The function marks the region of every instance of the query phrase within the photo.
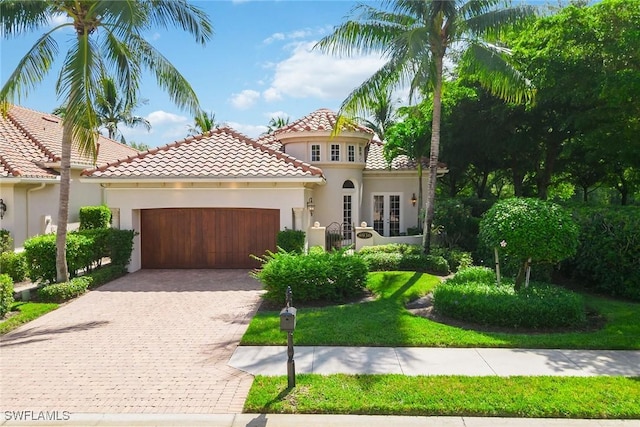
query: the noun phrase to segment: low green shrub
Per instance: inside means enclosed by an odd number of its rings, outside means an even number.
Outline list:
[[[512,283],[504,283],[500,285],[472,281],[464,283],[447,282],[434,288],[433,302],[436,312],[456,319],[476,323],[481,325],[513,328],[538,329],[547,329],[582,326],[586,323],[585,304],[580,295],[554,285],[532,282],[529,287],[516,291]]]
[[[445,275],[450,272],[448,263],[443,257],[435,255],[391,253],[383,252],[375,252],[362,254],[360,251],[359,255],[366,264],[370,271],[410,271],[423,272],[440,275]]]
[[[109,246],[109,237],[113,230],[109,228],[90,228],[92,229],[77,230],[79,231],[72,233],[83,236],[90,240],[90,248],[85,255],[85,265],[82,267],[87,271],[92,271],[95,267],[99,267],[102,263],[102,259],[110,255]]]
[[[305,232],[300,230],[296,230],[284,229],[286,230],[279,231],[277,235],[277,247],[282,249],[288,252],[294,252],[300,254],[304,251]]]
[[[96,229],[103,228],[109,228],[111,220],[111,211],[105,204],[100,206],[85,206],[80,208],[79,212],[80,226],[80,230]]]
[[[495,271],[487,267],[475,266],[471,266],[460,270],[451,278],[447,280],[447,283],[454,284],[463,284],[472,282],[488,284],[488,285],[497,283],[496,275]]]
[[[0,274],[0,318],[2,318],[9,312],[14,301],[14,289],[13,282],[10,276],[6,274]]]
[[[13,239],[9,230],[4,229],[0,229],[0,253],[8,252],[13,251]]]
[[[276,253],[269,252],[263,258],[259,258],[263,263],[262,268],[251,273],[254,277],[262,282],[267,292],[264,297],[269,300],[284,303],[287,287],[291,286],[294,302],[305,302],[325,300],[342,302],[351,297],[361,294],[365,288],[367,275],[367,267],[360,257],[347,255],[342,250],[304,255],[280,251]]]
[[[17,253],[11,251],[7,252],[0,253],[0,272],[8,274],[14,282],[21,282],[25,280],[27,272],[26,258],[24,252],[18,253]]]
[[[110,228],[108,239],[109,255],[111,260],[111,264],[125,266],[130,263],[133,247],[133,239],[138,233],[133,230]]]
[[[94,288],[102,285],[113,280],[123,276],[128,273],[125,267],[121,265],[115,264],[107,265],[94,270],[86,276],[91,277],[92,281],[89,288]]]
[[[26,241],[24,245],[27,268],[29,278],[33,281],[41,281],[47,283],[54,283],[56,280],[56,236],[52,234],[34,236]],[[81,269],[87,265],[93,252],[91,239],[76,233],[67,233],[66,253],[68,270],[71,277],[75,277]]]
[[[72,299],[85,293],[92,282],[92,278],[88,276],[83,276],[74,278],[67,282],[48,285],[38,288],[37,295],[40,302],[51,302],[60,303]]]
[[[455,272],[473,265],[473,258],[470,252],[463,251],[459,249],[454,248],[432,247],[430,254],[443,257],[448,263],[449,267],[452,272]]]
[[[360,254],[383,253],[395,253],[404,254],[419,255],[423,253],[423,249],[420,245],[404,244],[393,243],[391,244],[380,245],[372,246],[367,246],[362,248],[357,252]]]

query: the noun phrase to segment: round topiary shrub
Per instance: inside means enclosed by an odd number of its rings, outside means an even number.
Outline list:
[[[520,288],[524,278],[524,274],[530,264],[550,264],[557,263],[576,254],[578,242],[578,229],[569,212],[556,204],[537,199],[513,198],[497,202],[483,217],[480,223],[479,239],[489,249],[497,248],[506,255],[519,260],[521,266],[515,284],[515,288]]]

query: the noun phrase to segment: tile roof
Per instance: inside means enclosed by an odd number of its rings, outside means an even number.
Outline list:
[[[122,160],[82,173],[86,176],[130,179],[141,178],[293,178],[322,177],[322,171],[318,168],[258,142],[228,127],[221,127],[205,134],[192,137],[146,151]]]
[[[294,122],[286,126],[276,130],[273,134],[277,137],[281,137],[287,134],[303,132],[331,132],[338,121],[338,114],[326,108],[321,108]],[[368,134],[373,135],[373,131],[366,127],[350,122],[344,122],[340,131],[347,131],[362,132]]]
[[[411,159],[405,155],[401,155],[397,157],[392,161],[390,167],[387,163],[384,157],[383,152],[384,143],[374,139],[370,144],[365,167],[365,171],[396,170],[394,171],[407,170],[417,170],[417,161]],[[446,168],[446,164],[441,163],[437,164],[442,173]],[[424,168],[428,168],[428,160],[422,164]]]
[[[0,116],[0,177],[45,178],[53,179],[58,176],[58,171],[44,167],[44,163],[54,163],[60,161],[62,142],[62,120],[57,116],[32,110],[18,106],[10,106],[6,117]],[[118,159],[137,154],[137,150],[102,136],[98,140],[99,148],[97,164],[112,162]],[[92,158],[81,155],[77,149],[72,148],[71,164],[91,166],[95,165]]]

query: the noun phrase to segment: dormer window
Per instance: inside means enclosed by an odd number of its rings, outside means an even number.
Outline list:
[[[311,147],[311,161],[314,162],[319,162],[320,160],[320,145],[318,144],[313,144]]]
[[[331,144],[331,161],[340,161],[340,145],[338,144]]]

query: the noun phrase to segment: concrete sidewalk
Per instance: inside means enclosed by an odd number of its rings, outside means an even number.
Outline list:
[[[556,376],[640,376],[640,351],[528,349],[476,348],[334,347],[309,347],[299,346],[294,348],[296,373],[333,374],[337,373],[354,374],[362,373],[371,374],[434,375],[501,376],[531,375]],[[241,346],[236,349],[229,362],[230,366],[254,375],[286,375],[287,346]]]

